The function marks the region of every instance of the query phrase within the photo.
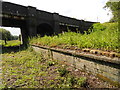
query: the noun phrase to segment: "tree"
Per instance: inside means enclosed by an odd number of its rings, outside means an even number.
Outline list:
[[[13,36],[12,36],[11,40],[18,40],[19,38],[19,36],[15,35]]]
[[[2,28],[0,28],[0,33],[1,37],[0,40],[4,40],[6,45],[8,43],[5,41],[10,40],[11,40],[12,35],[11,34],[9,31]]]
[[[110,2],[110,0],[109,0],[104,7],[105,8],[106,8],[110,9],[113,15],[113,16],[110,21],[111,22],[118,22],[120,9],[120,2],[119,1],[117,2]]]

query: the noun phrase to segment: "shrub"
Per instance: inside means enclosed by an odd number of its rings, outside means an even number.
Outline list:
[[[74,46],[78,48],[90,48],[106,50],[120,52],[118,38],[119,40],[118,34],[119,36],[119,32],[117,26],[118,28],[118,23],[107,23],[99,24],[101,23],[97,23],[95,24],[94,24],[92,28],[91,28],[84,34],[83,35],[79,33],[71,32],[70,31],[68,32],[63,33],[53,36],[47,36],[38,38],[34,38],[30,40],[30,44],[34,44],[50,46],[51,47],[58,46],[62,45],[62,49],[64,46],[67,47]]]

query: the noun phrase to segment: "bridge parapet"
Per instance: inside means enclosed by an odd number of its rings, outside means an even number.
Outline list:
[[[16,4],[13,4],[13,3],[0,1],[1,2],[2,2],[2,14],[9,14],[19,16],[27,16],[27,7]]]
[[[60,23],[62,23],[66,24],[79,26],[80,24],[80,20],[78,20],[74,18],[67,17],[65,16],[59,15],[60,21]]]
[[[52,13],[40,10],[37,10],[37,16],[39,19],[48,20],[53,20],[53,14]]]

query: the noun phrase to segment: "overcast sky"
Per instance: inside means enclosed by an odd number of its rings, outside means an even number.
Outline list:
[[[72,17],[78,19],[84,19],[82,20],[97,22],[97,21],[102,23],[105,22],[109,21],[109,19],[110,19],[112,15],[110,14],[109,10],[106,10],[102,8],[106,5],[104,4],[109,0],[2,0],[5,1],[10,2],[26,6],[32,6],[37,8],[37,9],[46,11],[51,12],[56,12],[60,14],[61,15]],[[13,31],[8,28],[7,31],[8,29],[13,32],[10,32],[15,35],[21,32],[18,32],[18,30],[13,30]],[[109,12],[109,16],[108,14]]]

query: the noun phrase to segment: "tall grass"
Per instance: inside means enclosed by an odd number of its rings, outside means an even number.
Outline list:
[[[40,36],[32,38],[30,41],[30,44],[44,45],[47,46],[61,46],[59,45],[68,46],[75,46],[79,48],[90,48],[99,49],[113,51],[120,52],[119,48],[119,44],[120,44],[118,41],[118,23],[107,23],[99,24],[101,23],[98,23],[94,24],[92,28],[91,28],[86,32],[83,34],[72,32],[68,31],[70,32],[66,32],[53,36],[48,36],[40,37]]]

